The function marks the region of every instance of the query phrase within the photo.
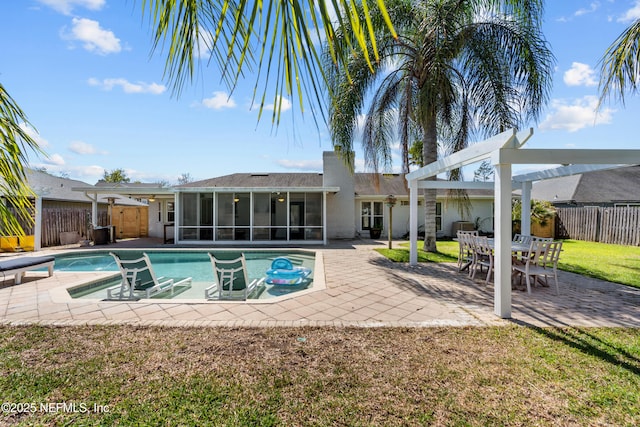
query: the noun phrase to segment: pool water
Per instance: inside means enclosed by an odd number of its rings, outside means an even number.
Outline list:
[[[191,287],[176,287],[173,296],[169,293],[155,295],[154,298],[188,299],[205,299],[204,289],[215,282],[212,266],[208,253],[223,259],[232,259],[240,256],[240,251],[226,250],[201,251],[195,250],[167,251],[150,251],[143,251],[148,254],[153,269],[157,277],[166,277],[178,279],[192,277]],[[68,290],[71,298],[107,299],[107,288],[120,283],[119,271],[114,259],[107,251],[96,251],[89,253],[76,253],[56,255],[54,271],[92,272],[114,272],[114,277],[93,282],[72,288]],[[310,268],[312,272],[307,281],[297,286],[262,285],[249,299],[267,299],[290,294],[311,287],[313,282],[313,272],[315,261],[315,254],[310,251],[263,251],[243,251],[245,255],[249,280],[264,278],[273,260],[278,257],[288,257],[294,265]],[[117,254],[126,259],[141,258],[143,252],[139,250],[117,250]]]

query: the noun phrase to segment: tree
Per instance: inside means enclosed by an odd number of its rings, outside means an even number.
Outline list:
[[[262,114],[269,88],[274,87],[272,97],[274,108],[272,121],[279,122],[283,96],[296,94],[303,111],[303,98],[307,96],[317,100],[320,108],[324,92],[321,85],[323,78],[320,56],[315,47],[315,40],[334,40],[334,22],[349,28],[346,44],[329,48],[334,63],[345,63],[353,50],[364,52],[370,67],[378,58],[367,8],[363,16],[355,13],[356,0],[320,0],[316,1],[294,0],[249,1],[211,0],[190,1],[142,0],[143,13],[149,16],[154,36],[154,50],[167,48],[165,75],[173,84],[174,92],[178,94],[186,82],[192,79],[203,55],[208,57],[203,61],[216,63],[227,86],[232,90],[242,75],[255,67],[258,71],[254,91],[254,102],[256,96]],[[381,16],[387,16],[383,0],[376,0]],[[387,30],[395,37],[393,29],[387,19]],[[372,51],[366,48],[373,45]]]
[[[600,75],[600,84],[599,84],[601,95],[599,105],[602,105],[603,101],[611,96],[617,97],[624,106],[625,92],[629,92],[633,94],[637,93],[640,76],[640,19],[637,19],[634,23],[627,28],[608,48],[600,62],[601,66]]]
[[[188,173],[182,173],[177,182],[179,186],[180,185],[186,184],[192,182],[193,182],[193,180],[192,176]]]
[[[549,95],[554,59],[541,33],[542,1],[452,0],[390,0],[386,2],[392,24],[398,33],[398,39],[389,38],[384,30],[384,18],[373,9],[371,15],[372,27],[382,30],[375,33],[380,59],[371,74],[364,54],[354,53],[343,67],[337,66],[326,56],[325,69],[331,89],[336,95],[329,106],[329,124],[334,143],[341,153],[351,153],[362,113],[366,113],[362,131],[362,144],[366,165],[375,171],[391,165],[391,146],[399,141],[402,154],[402,172],[408,172],[410,145],[417,140],[422,141],[422,164],[429,164],[437,160],[438,152],[451,153],[464,148],[473,134],[492,135],[506,128],[516,128],[530,120],[536,120]],[[425,190],[425,251],[436,251],[436,195],[435,190]],[[339,28],[336,35],[336,44],[349,43],[343,37],[349,28]],[[453,171],[450,179],[460,178],[460,171]]]
[[[531,222],[545,226],[549,220],[550,220],[556,215],[556,210],[552,203],[547,201],[531,199]],[[520,199],[514,199],[512,203],[512,221],[521,221],[522,203]]]
[[[474,181],[484,182],[488,182],[493,180],[494,176],[494,169],[490,161],[486,160],[480,163],[480,165],[477,170],[474,171]]]
[[[0,186],[0,196],[4,197],[7,203],[0,203],[0,232],[4,235],[24,235],[24,231],[21,226],[21,222],[32,223],[32,209],[30,198],[36,196],[28,184],[25,167],[27,163],[27,152],[32,151],[39,154],[44,154],[37,144],[25,130],[26,126],[31,126],[27,119],[25,114],[0,83],[0,169],[1,173]],[[11,211],[10,206],[15,210],[15,214]]]
[[[105,169],[103,176],[103,181],[110,183],[130,183],[130,178],[126,176],[124,169],[118,168],[107,172]]]

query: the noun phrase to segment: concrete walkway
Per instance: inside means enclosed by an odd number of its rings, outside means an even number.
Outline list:
[[[505,325],[513,322],[538,326],[609,326],[640,327],[640,290],[567,273],[560,273],[561,296],[554,295],[554,287],[535,287],[530,295],[517,289],[512,292],[512,319],[501,319],[493,314],[493,287],[480,280],[471,281],[465,273],[458,273],[456,264],[423,264],[415,267],[391,262],[372,249],[385,246],[385,242],[365,240],[339,242],[317,249],[323,258],[325,269],[324,276],[326,288],[271,303],[233,302],[182,302],[150,300],[127,302],[72,300],[66,297],[64,287],[87,282],[106,273],[57,273],[46,279],[46,273],[29,272],[21,285],[13,285],[13,279],[5,280],[0,287],[0,324],[41,324],[46,325],[125,324],[171,326],[398,326],[404,327]],[[120,247],[175,247],[147,239],[138,239],[111,244],[99,249],[116,249]],[[61,253],[61,248],[39,252],[38,255]]]

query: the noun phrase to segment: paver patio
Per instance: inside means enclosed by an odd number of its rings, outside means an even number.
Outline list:
[[[555,295],[554,287],[535,287],[531,295],[515,289],[512,294],[512,319],[500,319],[493,312],[493,287],[480,280],[472,281],[464,274],[458,272],[455,264],[422,264],[412,267],[404,263],[393,263],[374,251],[374,247],[383,247],[383,243],[367,240],[336,242],[318,249],[324,259],[326,288],[272,303],[226,302],[177,303],[173,301],[144,300],[133,302],[71,300],[65,296],[64,286],[82,283],[106,273],[57,273],[46,279],[45,274],[28,273],[21,285],[13,285],[13,279],[5,280],[0,287],[0,323],[58,325],[107,324],[161,325],[166,326],[394,326],[415,327],[438,326],[482,326],[508,324],[512,322],[538,326],[603,326],[640,327],[640,289],[633,288],[563,272],[559,275],[561,295]],[[148,247],[158,245],[152,240],[140,239],[107,245],[110,250],[120,247]],[[61,249],[52,249],[41,253],[59,253]]]

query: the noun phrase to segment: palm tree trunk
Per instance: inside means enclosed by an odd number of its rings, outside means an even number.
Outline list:
[[[436,252],[436,189],[423,189],[425,209],[425,235],[423,249],[429,252]],[[425,166],[437,160],[437,136],[436,121],[434,115],[428,115],[423,122],[423,153],[422,151],[423,163]],[[437,180],[436,175],[426,180]]]

